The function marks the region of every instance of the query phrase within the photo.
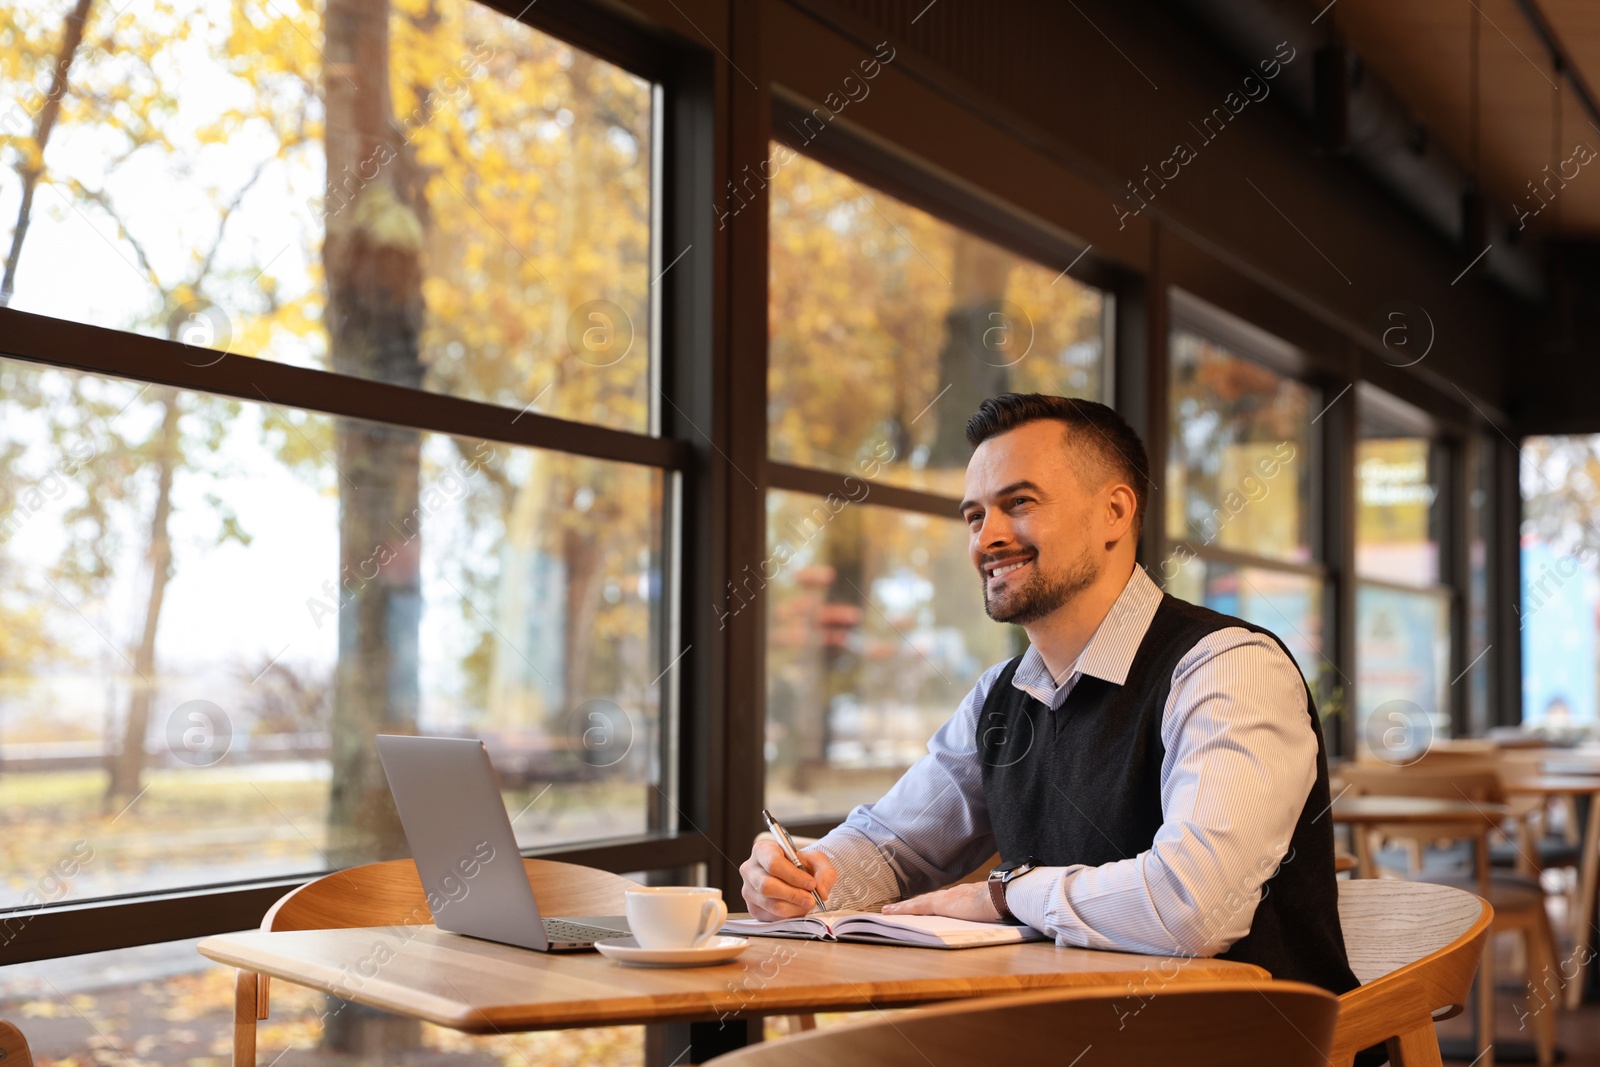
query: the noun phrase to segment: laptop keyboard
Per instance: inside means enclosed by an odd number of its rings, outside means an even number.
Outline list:
[[[625,937],[629,935],[625,931],[588,925],[555,918],[547,918],[543,920],[546,937],[552,942],[558,943],[577,942],[591,942],[610,938]]]

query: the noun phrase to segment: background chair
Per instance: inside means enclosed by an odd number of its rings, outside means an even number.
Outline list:
[[[1340,1013],[1329,1057],[1333,1067],[1349,1067],[1357,1051],[1385,1041],[1393,1067],[1434,1067],[1442,1062],[1433,1022],[1458,1015],[1467,1001],[1495,913],[1483,898],[1449,886],[1397,880],[1351,880],[1339,882],[1339,915],[1350,965],[1362,985],[1340,997]],[[1489,1041],[1487,1025],[1480,1025],[1480,1053]],[[1492,1064],[1492,1051],[1479,1062]]]
[[[34,1062],[27,1042],[19,1030],[12,1024],[0,1021],[0,1062],[6,1067],[33,1067]]]
[[[860,1023],[850,1023],[752,1046],[709,1061],[723,1067],[925,1067],[930,1061],[944,1067],[1006,1063],[1072,1064],[1076,1067],[1164,1067],[1176,1063],[1197,1067],[1260,1063],[1284,1067],[1324,1067],[1338,1012],[1338,1000],[1315,986],[1269,981],[1169,987],[1141,995],[1101,988],[1052,991],[936,1007]]]
[[[1481,822],[1457,829],[1431,824],[1427,831],[1431,839],[1450,837],[1479,841],[1477,871],[1465,874],[1425,874],[1429,881],[1485,896],[1493,911],[1479,972],[1478,993],[1480,1052],[1492,1043],[1494,1013],[1493,938],[1503,933],[1516,934],[1523,952],[1525,974],[1531,983],[1540,983],[1556,970],[1558,954],[1545,903],[1545,894],[1537,876],[1489,870]],[[1504,803],[1506,792],[1495,770],[1460,759],[1445,759],[1404,767],[1384,765],[1348,765],[1340,773],[1354,794],[1424,796],[1481,803]],[[1555,1012],[1554,1004],[1534,1016],[1534,1037],[1540,1065],[1553,1063]],[[1415,838],[1417,828],[1400,826],[1376,831]],[[1358,836],[1358,851],[1371,845]],[[1484,1063],[1493,1062],[1490,1050]]]
[[[370,864],[333,872],[290,891],[272,906],[262,920],[261,929],[269,931],[330,929],[429,924],[432,918],[414,861],[407,859]],[[614,873],[567,863],[525,858],[524,865],[541,911],[553,915],[625,914],[625,892],[640,885]],[[240,969],[236,978],[233,1067],[255,1067],[256,1022],[269,1017],[269,977]]]

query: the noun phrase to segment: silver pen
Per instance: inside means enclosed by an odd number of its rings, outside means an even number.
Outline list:
[[[763,808],[761,814],[769,830],[780,846],[785,855],[795,866],[809,874],[811,873],[801,860],[790,836],[785,828],[770,813],[767,809]],[[819,910],[827,911],[826,904],[815,888],[811,891]]]

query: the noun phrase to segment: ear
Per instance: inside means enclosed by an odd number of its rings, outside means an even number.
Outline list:
[[[1107,552],[1112,549],[1132,532],[1137,506],[1137,497],[1131,487],[1124,483],[1113,483],[1105,490],[1103,515],[1104,519],[1103,531]]]

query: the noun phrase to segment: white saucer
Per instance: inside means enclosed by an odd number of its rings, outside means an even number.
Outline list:
[[[595,946],[602,955],[625,964],[661,967],[707,965],[729,961],[742,953],[750,945],[747,938],[719,935],[711,938],[702,947],[683,949],[647,949],[640,946],[633,937],[605,939],[595,942]]]

